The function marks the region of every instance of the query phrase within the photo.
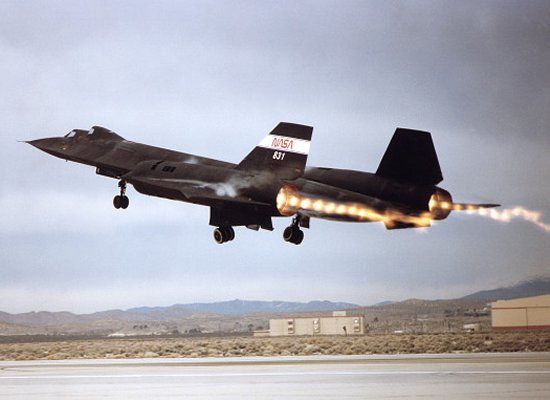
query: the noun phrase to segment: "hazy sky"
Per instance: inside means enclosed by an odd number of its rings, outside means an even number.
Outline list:
[[[280,236],[289,219],[276,219],[274,232],[237,229],[237,240],[221,247],[212,240],[207,208],[139,195],[130,187],[128,192],[132,204],[127,211],[115,211],[111,201],[117,190],[117,181],[95,175],[93,168],[61,161],[15,140],[61,135],[77,127],[106,126],[129,139],[234,162],[243,158],[280,120],[315,126],[308,165],[375,170],[396,126],[432,131],[445,179],[441,184],[459,201],[488,201],[542,211],[546,222],[550,221],[550,3],[546,1],[361,1],[198,2],[128,1],[0,1],[0,167],[0,311],[17,312],[36,310],[87,312],[104,309],[230,299],[335,300],[366,304],[389,299],[453,297],[550,272],[550,234],[526,222],[502,223],[474,216],[455,214],[427,231],[387,231],[379,224],[346,224],[314,220],[302,246],[288,245]]]

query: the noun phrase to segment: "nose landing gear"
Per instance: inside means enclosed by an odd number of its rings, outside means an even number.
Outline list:
[[[304,232],[300,228],[300,217],[298,214],[293,220],[292,224],[284,230],[283,235],[283,239],[287,242],[293,243],[293,244],[297,245],[301,244],[304,238]]]
[[[231,226],[227,226],[225,227],[219,227],[214,230],[213,235],[214,239],[218,244],[222,244],[226,242],[231,241],[235,238],[235,234],[234,230]]]
[[[119,208],[126,209],[129,205],[129,198],[125,195],[126,187],[126,183],[124,180],[120,180],[122,181],[119,181],[118,185],[120,189],[120,195],[116,195],[113,199],[113,204],[116,209],[121,209]]]

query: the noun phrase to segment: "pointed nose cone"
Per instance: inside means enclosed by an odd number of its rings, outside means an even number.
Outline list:
[[[51,142],[51,138],[47,138],[43,139],[39,139],[28,141],[25,142],[41,150],[46,150],[52,144]]]
[[[63,138],[58,138],[55,137],[51,138],[46,138],[27,141],[25,142],[45,152],[58,157],[62,157],[62,155],[65,149],[64,144]]]

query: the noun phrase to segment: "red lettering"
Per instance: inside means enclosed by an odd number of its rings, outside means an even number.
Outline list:
[[[290,139],[274,138],[272,143],[272,147],[275,148],[289,149],[293,149],[293,140]]]

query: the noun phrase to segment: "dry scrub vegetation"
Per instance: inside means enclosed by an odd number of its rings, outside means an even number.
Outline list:
[[[0,343],[0,360],[18,360],[92,358],[137,358],[162,357],[166,358],[187,357],[281,356],[304,355],[332,355],[422,353],[487,352],[550,351],[550,331],[541,332],[454,334],[424,334],[374,335],[350,337],[301,337],[257,338],[251,337],[211,338],[135,339],[107,339],[22,343]]]

